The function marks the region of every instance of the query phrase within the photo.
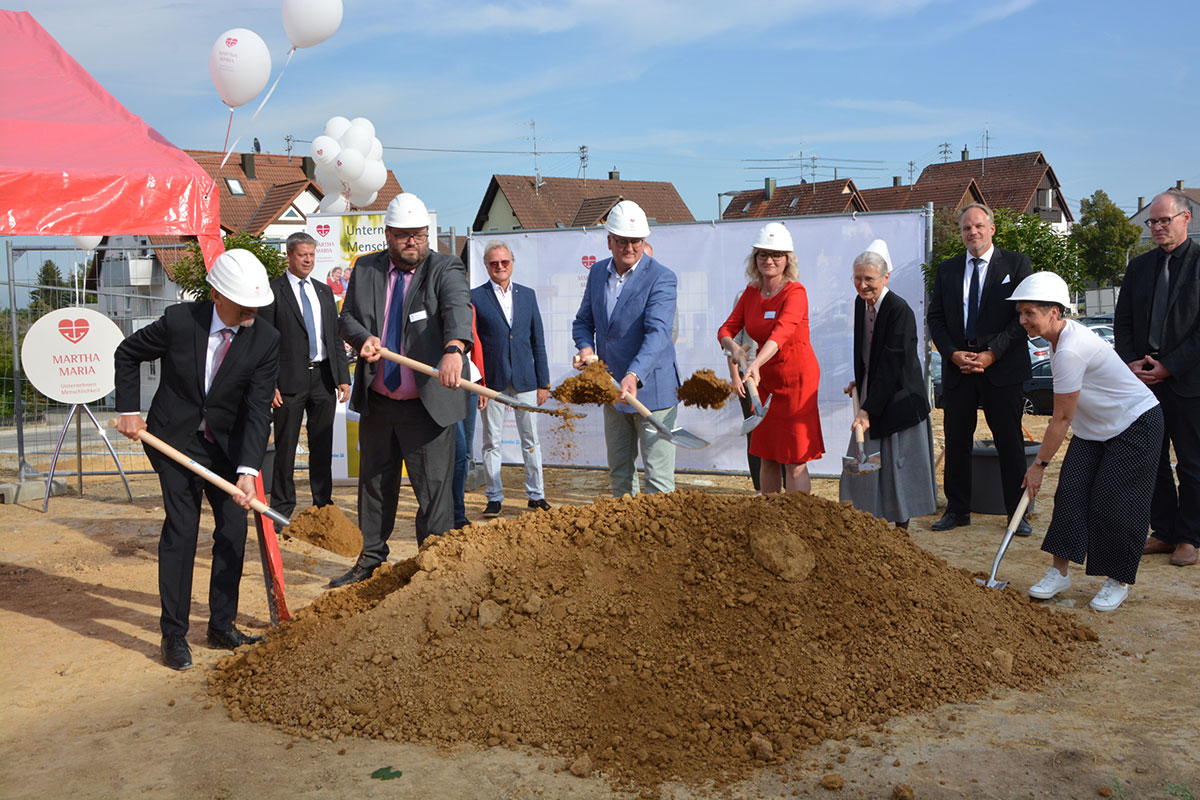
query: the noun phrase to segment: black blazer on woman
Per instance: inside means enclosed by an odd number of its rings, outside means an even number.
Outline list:
[[[917,357],[917,340],[915,315],[903,298],[889,290],[877,305],[876,320],[870,348],[870,364],[867,393],[863,406],[870,418],[869,437],[875,439],[883,438],[921,422],[929,416],[930,411],[923,380],[921,365]],[[856,386],[862,387],[866,366],[862,353],[865,330],[866,302],[856,296],[854,332],[854,374]]]

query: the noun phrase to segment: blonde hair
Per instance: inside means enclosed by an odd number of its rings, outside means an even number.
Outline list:
[[[745,272],[748,284],[761,289],[762,276],[757,266],[756,255],[760,248],[752,248],[751,252],[747,259]],[[793,251],[787,251],[787,263],[783,275],[786,281],[798,281],[798,259]]]

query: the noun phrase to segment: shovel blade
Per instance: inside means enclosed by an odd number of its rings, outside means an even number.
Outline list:
[[[677,428],[670,432],[668,440],[677,446],[687,449],[701,449],[709,446],[709,442],[694,434],[682,428]]]
[[[989,588],[1003,591],[1007,586],[1009,582],[1007,581],[999,581],[991,579],[987,580],[980,579],[976,579],[976,583],[987,587]]]
[[[540,407],[503,394],[498,394],[493,400],[517,409],[538,411]]]
[[[763,418],[764,417],[760,416],[752,414],[743,421],[741,428],[741,435],[747,435],[759,425]]]

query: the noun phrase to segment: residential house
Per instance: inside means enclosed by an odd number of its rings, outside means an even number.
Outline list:
[[[733,197],[722,214],[722,220],[733,220],[755,218],[766,218],[859,212],[871,210],[851,178],[781,186],[777,186],[775,179],[766,178],[763,189],[749,190],[739,193]]]
[[[1173,188],[1185,194],[1192,203],[1192,218],[1188,227],[1189,238],[1200,241],[1200,189],[1192,189],[1186,188],[1183,180],[1178,180]],[[1150,230],[1144,225],[1149,216],[1149,208],[1152,197],[1148,203],[1147,197],[1138,197],[1138,210],[1129,217],[1130,221],[1137,225],[1141,231],[1143,243],[1151,242]]]
[[[870,211],[888,211],[926,208],[926,204],[932,203],[935,210],[947,208],[957,212],[967,205],[987,202],[977,182],[971,177],[937,183],[929,182],[903,185],[898,177],[893,179],[893,186],[859,190]]]
[[[1053,169],[1041,152],[1035,152],[971,159],[968,149],[963,149],[960,161],[930,164],[924,168],[915,185],[931,184],[936,185],[958,183],[973,178],[991,208],[1005,208],[1033,215],[1053,224],[1059,230],[1066,232],[1074,218]]]

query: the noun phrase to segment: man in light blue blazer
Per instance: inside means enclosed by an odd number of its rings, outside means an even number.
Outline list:
[[[484,249],[484,264],[490,280],[471,291],[485,373],[490,387],[526,403],[541,405],[548,399],[550,382],[543,326],[534,290],[511,281],[515,258],[505,242],[492,241]],[[483,517],[499,517],[504,496],[501,478],[501,445],[506,404],[492,402],[483,411],[483,456],[487,504]],[[533,411],[514,409],[525,470],[525,487],[528,509],[549,510],[544,494],[540,444]]]
[[[573,338],[578,351],[573,364],[581,370],[593,354],[603,360],[623,391],[643,402],[666,427],[675,428],[679,377],[672,334],[677,302],[677,281],[675,273],[643,252],[649,228],[644,211],[633,201],[621,200],[611,210],[605,225],[611,258],[598,261],[591,267],[581,304],[573,325]],[[639,486],[635,461],[639,445],[649,494],[674,490],[675,446],[657,436],[655,429],[626,403],[604,407],[605,436],[613,497],[637,494]]]

